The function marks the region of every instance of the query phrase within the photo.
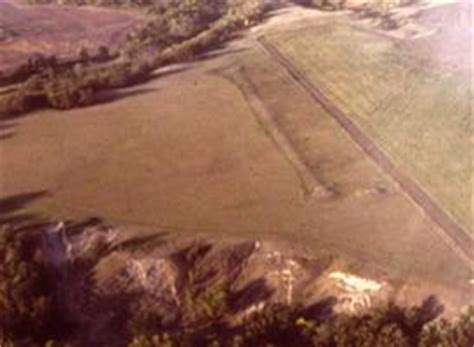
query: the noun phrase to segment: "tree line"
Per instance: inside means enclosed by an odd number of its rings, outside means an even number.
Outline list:
[[[94,103],[96,94],[101,90],[125,87],[145,80],[156,69],[169,63],[189,60],[201,53],[226,41],[235,31],[259,21],[264,15],[266,8],[263,0],[231,0],[215,7],[215,2],[210,0],[187,0],[183,1],[169,0],[166,5],[155,6],[148,8],[151,18],[141,27],[131,32],[126,41],[119,50],[118,56],[106,62],[99,62],[91,60],[89,64],[76,64],[72,67],[60,67],[56,64],[50,64],[31,74],[26,81],[14,87],[11,92],[0,95],[0,114],[12,115],[24,113],[39,108],[49,107],[59,109],[66,109],[88,105]]]

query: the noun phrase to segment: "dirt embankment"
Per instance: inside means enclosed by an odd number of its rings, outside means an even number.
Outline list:
[[[272,304],[297,305],[304,307],[324,307],[324,312],[359,314],[392,301],[404,305],[412,305],[433,294],[432,290],[419,289],[416,284],[402,284],[392,281],[388,276],[374,273],[357,273],[351,264],[331,256],[314,258],[294,254],[273,244],[249,240],[218,241],[206,238],[178,237],[154,232],[132,238],[133,230],[108,226],[96,220],[82,224],[56,223],[43,232],[43,249],[51,264],[60,271],[63,283],[60,287],[64,308],[71,313],[71,317],[89,336],[94,345],[102,343],[109,345],[124,339],[126,333],[117,333],[117,326],[133,321],[134,317],[149,316],[164,329],[176,329],[199,325],[206,320],[218,317],[231,326],[241,324],[246,318]],[[458,312],[459,307],[452,306],[447,301],[448,313]]]

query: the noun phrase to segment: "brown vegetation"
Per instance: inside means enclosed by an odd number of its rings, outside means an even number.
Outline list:
[[[219,19],[214,20],[217,13],[211,15],[208,10],[210,5],[186,2],[186,6],[171,7],[164,14],[159,12],[153,21],[138,31],[132,33],[122,51],[122,56],[107,64],[84,66],[72,69],[56,69],[55,62],[49,62],[47,72],[44,68],[38,73],[34,74],[24,83],[15,88],[13,92],[0,96],[0,114],[17,114],[26,112],[41,106],[63,109],[87,105],[93,102],[93,97],[98,90],[118,88],[128,86],[144,80],[152,71],[165,64],[190,59],[200,53],[226,41],[234,31],[258,21],[263,15],[265,9],[261,0],[248,0],[231,7]],[[184,25],[183,18],[192,18],[192,23],[187,30],[176,29],[176,25]],[[105,52],[101,52],[100,56],[104,56],[102,60],[106,60]]]
[[[106,46],[113,54],[125,40],[128,31],[144,22],[145,16],[135,12],[102,8],[75,8],[60,6],[27,5],[23,2],[14,0],[1,0],[0,5],[0,12],[2,16],[2,22],[0,26],[0,69],[1,73],[0,80],[3,85],[3,78],[13,74],[15,70],[28,63],[28,59],[42,55],[46,57],[55,55],[59,61],[74,59],[82,48],[87,49],[92,57],[96,54],[100,46]]]

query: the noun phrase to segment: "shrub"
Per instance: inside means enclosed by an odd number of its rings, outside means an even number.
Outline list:
[[[19,114],[24,113],[30,110],[28,99],[28,96],[21,91],[16,91],[18,92],[11,93],[4,95],[0,96],[0,115],[6,116],[10,116]]]
[[[72,76],[56,76],[45,84],[45,93],[48,104],[52,107],[58,109],[68,109],[79,106],[90,105],[94,100],[94,92],[92,88],[88,86],[82,86],[79,78]]]

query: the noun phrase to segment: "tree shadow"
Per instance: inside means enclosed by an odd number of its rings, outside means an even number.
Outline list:
[[[441,315],[444,311],[444,306],[440,302],[438,298],[434,295],[431,295],[425,299],[417,310],[418,325],[420,326],[420,329],[427,323],[432,321]]]
[[[233,292],[229,294],[228,304],[231,312],[236,313],[243,310],[247,309],[254,305],[267,300],[273,295],[274,291],[273,289],[269,288],[264,278],[260,278],[252,281],[243,288],[239,290]]]
[[[110,252],[113,252],[117,250],[124,250],[133,251],[139,249],[142,251],[146,251],[158,247],[166,242],[166,236],[168,236],[168,232],[159,232],[154,234],[138,237],[134,237],[130,239],[125,240],[114,245],[110,248]]]
[[[10,139],[14,137],[16,133],[12,132],[11,132],[4,134],[0,134],[0,141],[6,140]]]
[[[244,48],[244,47],[229,49],[227,44],[225,44],[221,46],[200,55],[193,60],[196,61],[203,61],[217,58],[245,51],[248,51],[248,48]]]
[[[178,64],[167,65],[169,66],[164,66],[153,71],[143,82],[147,82],[155,80],[159,78],[163,78],[172,75],[180,73],[188,70],[191,68],[190,64],[185,64],[187,63],[182,64],[176,63]]]
[[[6,131],[10,130],[18,125],[18,123],[13,123],[3,122],[5,123],[0,123],[0,132],[2,131]]]
[[[331,318],[334,314],[334,308],[338,301],[336,297],[330,296],[308,306],[303,308],[300,312],[300,315],[306,319],[317,320],[326,320]]]
[[[70,221],[66,221],[65,226],[67,233],[68,236],[74,236],[79,234],[83,232],[85,228],[89,227],[104,226],[104,220],[98,217],[91,217],[82,221],[76,222]]]
[[[28,193],[18,194],[0,198],[0,226],[7,226],[7,230],[10,228],[16,232],[33,232],[34,235],[38,230],[42,230],[51,224],[49,220],[33,212],[27,211],[28,206],[36,201],[46,197],[49,193],[46,191],[37,191]]]
[[[47,191],[39,191],[14,195],[6,197],[0,199],[0,216],[10,213],[15,212],[15,211],[26,207],[30,203],[34,201],[44,197],[47,195]]]
[[[7,140],[15,136],[16,132],[13,129],[17,127],[19,123],[13,122],[8,122],[8,120],[4,120],[0,117],[0,141],[5,140]]]
[[[282,3],[274,6],[264,13],[259,22],[257,26],[265,24],[272,18],[286,13],[291,12],[292,8],[296,4]]]
[[[28,114],[28,112],[22,113],[2,113],[2,111],[0,111],[0,123],[8,122],[12,120],[15,120]]]
[[[94,107],[94,106],[111,104],[130,97],[147,94],[157,91],[157,88],[147,87],[132,89],[135,87],[139,86],[157,79],[162,78],[188,70],[190,67],[188,63],[187,65],[181,64],[174,64],[172,65],[164,66],[155,70],[138,81],[135,81],[124,87],[120,88],[114,88],[101,90],[97,92],[94,102],[91,104],[83,106],[82,108]]]
[[[135,96],[147,94],[151,93],[157,89],[153,88],[141,88],[139,89],[134,89],[130,90],[122,89],[113,89],[100,91],[96,95],[95,101],[91,104],[83,107],[85,109],[90,107],[94,107],[100,105],[105,105],[114,103],[119,101],[123,99]]]
[[[24,222],[30,221],[34,221],[35,220],[37,216],[31,213],[18,213],[16,214],[4,216],[0,216],[0,225],[7,224],[11,224],[18,225]]]

